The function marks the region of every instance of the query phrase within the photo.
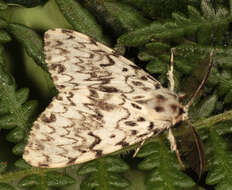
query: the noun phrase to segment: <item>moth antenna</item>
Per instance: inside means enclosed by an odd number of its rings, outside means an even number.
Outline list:
[[[176,140],[174,136],[171,128],[169,128],[168,139],[170,143],[170,149],[173,151],[175,151],[176,155],[177,158],[179,163],[183,170],[185,170],[185,167],[181,159],[179,151],[177,147],[177,145]],[[171,48],[170,63],[170,68],[167,74],[168,76],[169,81],[170,85],[169,90],[173,92],[174,92],[175,81],[174,78],[174,54],[175,48]]]
[[[213,65],[213,50],[211,50],[210,54],[210,58],[207,71],[202,80],[201,83],[196,90],[192,96],[189,102],[184,106],[186,110],[191,106],[195,98],[199,93],[201,89],[206,82],[209,76],[211,69]]]
[[[187,122],[192,132],[194,139],[194,144],[196,148],[198,156],[197,157],[198,160],[194,160],[194,161],[198,161],[198,165],[197,163],[196,166],[190,165],[191,168],[197,173],[199,178],[200,178],[202,174],[205,169],[206,162],[205,159],[205,153],[204,146],[196,130],[189,120],[188,121],[188,116],[186,115],[184,120]],[[209,76],[211,69],[213,65],[213,49],[210,53],[210,58],[206,74],[204,76],[200,84],[194,93],[191,97],[190,100],[184,107],[185,110],[189,110],[188,109],[192,104],[195,98],[199,93],[201,89],[206,82]],[[192,154],[190,154],[185,156],[186,158],[187,159],[191,160]],[[186,112],[187,114],[187,111]]]
[[[173,92],[174,92],[175,81],[174,80],[174,73],[173,75],[174,69],[174,65],[173,67],[174,63],[174,53],[175,49],[173,48],[171,48],[170,63],[170,69],[167,74],[168,76],[169,81],[170,85],[169,90]]]

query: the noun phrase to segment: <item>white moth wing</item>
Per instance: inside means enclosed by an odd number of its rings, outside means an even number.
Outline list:
[[[61,29],[54,29],[46,32],[45,37],[45,48],[46,60],[50,74],[59,93],[45,110],[34,123],[24,153],[23,158],[31,165],[37,167],[46,167],[50,168],[63,167],[73,164],[79,164],[116,151],[160,133],[171,126],[171,122],[178,117],[181,108],[176,95],[161,86],[160,83],[130,61],[121,56],[117,55],[113,50],[83,34],[71,30]]]

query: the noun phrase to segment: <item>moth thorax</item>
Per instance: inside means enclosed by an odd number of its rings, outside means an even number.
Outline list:
[[[152,113],[154,119],[159,119],[167,121],[170,121],[173,125],[180,121],[181,120],[183,120],[185,115],[185,111],[179,100],[178,96],[174,93],[165,88],[157,90],[156,90],[153,95],[153,98],[146,102],[147,105],[149,109],[153,114]]]

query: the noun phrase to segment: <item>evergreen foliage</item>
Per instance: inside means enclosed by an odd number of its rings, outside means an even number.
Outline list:
[[[120,0],[116,1],[108,0],[77,0],[60,0],[40,1],[14,0],[10,1],[0,1],[0,126],[1,144],[7,144],[3,149],[10,147],[12,153],[0,152],[0,190],[53,190],[58,189],[71,190],[75,189],[90,190],[114,190],[119,189],[134,190],[183,189],[228,190],[232,189],[231,177],[232,169],[231,165],[232,159],[229,140],[232,131],[232,40],[231,22],[232,1],[194,0],[190,1],[172,0]],[[50,95],[55,93],[47,93],[45,101],[36,94],[36,88],[53,90],[47,84],[32,82],[42,80],[47,69],[44,58],[42,34],[49,28],[58,27],[66,27],[67,24],[54,19],[47,23],[53,13],[60,19],[61,15],[70,23],[69,27],[86,34],[108,45],[112,44],[120,52],[124,52],[126,57],[130,58],[160,81],[164,86],[168,86],[167,73],[170,63],[170,49],[174,49],[174,62],[175,90],[184,93],[189,98],[198,86],[206,71],[209,60],[209,52],[214,50],[214,65],[208,80],[191,107],[189,115],[190,119],[198,130],[206,148],[207,168],[201,180],[196,179],[193,172],[183,172],[179,165],[174,153],[170,151],[165,134],[155,137],[145,144],[134,159],[129,156],[120,157],[116,156],[104,157],[78,166],[74,166],[63,169],[40,169],[31,167],[21,158],[28,135],[33,122],[41,111],[38,105],[38,101],[32,100],[36,97],[41,105],[48,103]],[[32,76],[32,81],[21,82],[23,75],[28,73],[35,64],[41,67],[45,72],[38,75]],[[144,184],[140,184],[132,169],[139,171],[144,178]],[[186,130],[178,128],[174,132],[179,139],[186,134]],[[31,9],[17,6],[19,4],[30,7],[43,4],[45,5]],[[13,60],[15,54],[21,54],[21,60]],[[41,15],[47,15],[47,19],[42,19]],[[125,153],[129,149],[120,151]],[[23,54],[23,50],[27,53]]]

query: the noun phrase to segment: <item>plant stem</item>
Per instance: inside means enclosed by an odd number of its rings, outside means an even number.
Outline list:
[[[213,116],[206,119],[201,120],[196,122],[193,124],[197,129],[201,129],[210,127],[214,125],[219,122],[227,120],[232,120],[232,110],[231,110],[224,112],[224,113]]]

